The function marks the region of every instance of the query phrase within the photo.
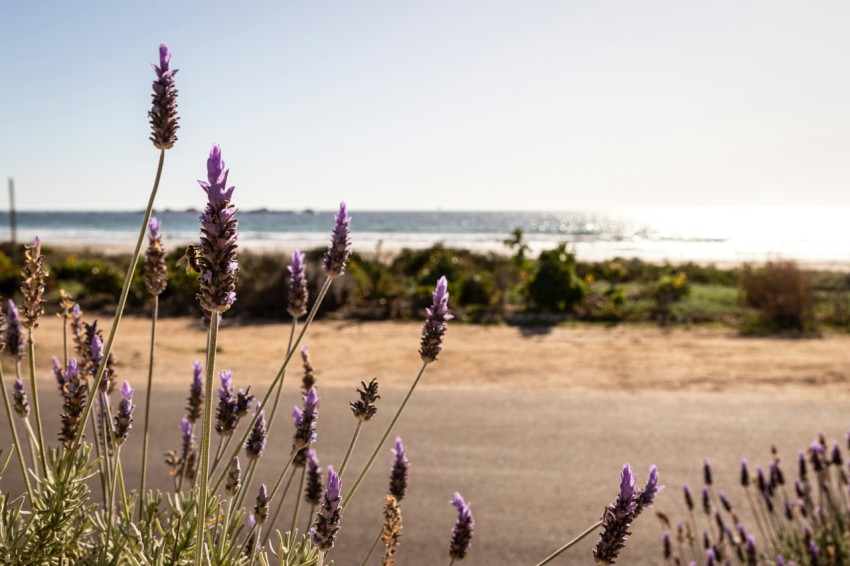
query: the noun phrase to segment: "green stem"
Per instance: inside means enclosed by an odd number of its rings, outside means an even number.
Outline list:
[[[339,475],[341,480],[346,469],[350,459],[352,453],[362,428],[363,421],[358,419],[357,425],[341,466],[340,468]]]
[[[31,387],[32,391],[34,417],[38,442],[38,449],[39,461],[43,476],[41,477],[46,478],[47,474],[46,456],[41,418],[35,367],[35,349],[32,328],[28,333],[28,338],[27,342],[28,350],[28,357]]]
[[[311,505],[310,512],[308,516],[308,522],[304,532],[306,533],[309,532],[309,531],[312,526],[315,516],[316,510],[315,512],[316,506],[317,505]]]
[[[375,448],[366,465],[360,473],[342,503],[343,509],[347,507],[384,445],[418,384],[426,369],[429,362],[424,362],[411,386],[387,428]]]
[[[281,396],[283,382],[283,378],[277,385],[275,400],[271,411],[268,420],[267,430],[272,430],[272,426],[277,410]],[[297,318],[293,318],[286,352],[288,355],[292,349],[292,345],[297,325]]]
[[[180,492],[182,491],[182,487],[188,464],[188,462],[191,456],[191,445],[190,447],[190,451],[183,455],[183,463],[181,467],[180,473],[177,484],[176,491]],[[191,422],[190,427],[189,439],[193,438],[195,424]]]
[[[120,446],[116,448],[116,471],[113,475],[110,490],[110,505],[107,509],[107,533],[103,551],[105,557],[111,536],[113,519],[113,513],[116,485],[118,476],[117,471],[120,455]]]
[[[316,315],[319,307],[332,283],[333,278],[327,277],[307,318],[295,342],[292,347],[288,352],[275,378],[272,382],[258,409],[254,414],[250,422],[246,428],[241,439],[230,456],[226,461],[231,461],[237,456],[239,451],[246,441],[260,413],[266,406],[274,390],[278,383],[282,386],[287,366],[290,360],[311,324]],[[214,488],[214,491],[218,489],[226,476],[227,470],[226,467],[219,475]]]
[[[294,468],[291,474],[290,473],[286,484],[280,497],[274,514],[272,517],[270,524],[272,530],[275,526],[287,494],[295,474]],[[273,501],[273,496],[269,498],[269,502]],[[273,495],[276,491],[276,488],[272,493]]]
[[[366,566],[366,565],[377,547],[377,546],[381,539],[383,532],[382,528],[378,535],[371,546],[366,556],[362,561],[360,566]]]
[[[323,566],[324,562],[325,552],[319,549],[318,554],[316,566]]]
[[[255,469],[258,462],[254,460],[249,463],[246,475],[246,479],[242,483],[236,496],[236,507],[237,509],[241,508],[244,502],[246,494],[248,493],[253,477]]]
[[[139,495],[140,504],[139,509],[139,519],[141,522],[142,514],[142,503],[146,488],[147,462],[149,434],[149,423],[152,388],[152,383],[155,355],[156,331],[157,327],[159,300],[159,295],[154,295],[154,303],[152,315],[151,333],[147,387],[145,405],[144,426],[142,452],[141,477]]]
[[[542,566],[550,562],[562,553],[576,544],[584,538],[595,531],[599,527],[604,523],[600,520],[594,524],[575,538],[558,549],[535,566]]]
[[[106,393],[96,393],[101,396],[100,401],[100,411],[98,416],[101,426],[102,456],[104,463],[104,468],[106,472],[106,482],[109,486],[112,481],[112,477],[111,458],[109,453],[108,430],[108,416],[106,406],[104,400],[106,397]],[[105,496],[105,505],[113,505],[107,488]]]
[[[296,500],[295,507],[291,524],[290,532],[294,536],[297,520],[299,514],[302,497],[302,493],[303,494],[306,476],[306,464],[302,468],[302,472],[300,482],[300,487],[296,495]]]
[[[93,392],[98,390],[104,377],[105,370],[126,304],[135,270],[141,254],[141,250],[152,212],[153,206],[160,182],[164,162],[165,150],[161,150],[155,179],[136,244],[123,285],[122,290],[106,343],[103,350],[102,360],[97,370],[94,380]],[[89,398],[83,413],[80,430],[84,430],[92,411],[93,405],[93,400]],[[71,450],[76,450],[80,444],[82,435],[78,435]]]
[[[102,490],[103,502],[106,506],[106,494],[107,496],[105,462],[101,454],[101,445],[99,437],[98,428],[96,423],[93,419],[91,422],[92,435],[95,448],[99,472],[98,477],[99,475]],[[80,430],[78,434],[82,435],[84,431]]]
[[[30,453],[33,469],[37,464],[38,459],[36,454],[35,448],[37,441],[33,430],[29,422],[28,417],[24,417],[23,420],[25,428],[27,432],[29,448],[30,448]]]
[[[207,507],[210,455],[211,444],[210,439],[212,428],[212,412],[213,378],[215,369],[217,338],[220,314],[216,312],[212,312],[210,317],[209,340],[206,364],[205,400],[203,412],[203,423],[202,427],[200,479],[197,516],[197,539],[195,557],[195,566],[201,566],[203,552]]]
[[[13,439],[14,446],[20,466],[23,479],[25,483],[27,494],[32,504],[33,496],[32,488],[30,483],[25,460],[22,452],[21,445],[12,414],[12,410],[4,382],[4,374],[0,366],[0,389],[2,389],[2,394],[7,416],[9,426]]]

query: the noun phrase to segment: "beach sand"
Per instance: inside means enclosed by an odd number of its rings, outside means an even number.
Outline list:
[[[769,462],[771,444],[776,444],[788,463],[819,431],[840,440],[849,426],[847,382],[850,377],[850,338],[838,335],[816,340],[742,339],[729,330],[583,326],[525,333],[515,328],[452,325],[447,334],[444,353],[428,370],[396,430],[406,441],[412,463],[409,494],[402,504],[405,526],[398,563],[417,565],[448,564],[447,547],[456,513],[448,503],[456,489],[471,501],[476,518],[475,542],[464,564],[534,564],[594,521],[616,493],[620,468],[626,461],[634,465],[642,483],[651,464],[657,464],[668,490],[659,497],[657,507],[683,520],[682,483],[700,486],[702,457],[711,458],[717,485],[742,507],[746,501],[737,484],[739,458],[748,456],[755,465]],[[418,369],[418,323],[357,323],[322,321],[310,329],[304,342],[310,349],[322,398],[317,449],[322,465],[339,465],[355,425],[347,406],[359,381],[379,377],[382,389],[378,416],[366,426],[343,484],[343,492],[362,466]],[[167,489],[171,485],[160,455],[178,445],[178,429],[194,359],[203,359],[205,334],[199,322],[183,318],[160,320],[152,410],[150,486]],[[223,325],[217,368],[232,368],[236,387],[253,386],[252,392],[263,394],[280,364],[289,333],[289,324]],[[345,515],[334,558],[339,565],[358,564],[378,531],[391,454],[388,445]],[[123,320],[115,347],[121,379],[129,379],[137,389],[136,425],[122,453],[130,487],[137,485],[150,321],[131,317]],[[275,422],[257,477],[271,484],[288,456],[291,439],[290,410],[299,401],[300,359],[287,377],[281,414]],[[36,335],[46,436],[54,439],[59,400],[49,367],[49,354],[62,354],[59,319],[48,319]],[[651,512],[641,516],[619,564],[660,564],[660,529]],[[593,535],[559,559],[555,564],[592,564]],[[11,465],[3,480],[4,488],[18,489],[17,468]],[[284,510],[278,526],[288,530],[292,512]],[[0,428],[0,442],[7,443],[6,422]],[[307,523],[306,511],[302,506],[301,529]],[[9,387],[10,363],[4,363]]]

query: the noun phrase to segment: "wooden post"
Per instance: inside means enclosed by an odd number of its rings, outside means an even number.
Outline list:
[[[11,240],[12,242],[12,256],[13,264],[17,265],[18,261],[17,240],[17,224],[14,191],[14,179],[10,177],[9,180],[10,215]]]

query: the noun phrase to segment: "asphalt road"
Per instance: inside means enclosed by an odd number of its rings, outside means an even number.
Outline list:
[[[820,432],[842,440],[850,423],[849,398],[760,394],[714,394],[620,393],[569,391],[524,391],[518,381],[516,391],[459,388],[418,390],[396,429],[406,442],[412,466],[408,495],[403,502],[404,534],[397,559],[401,565],[448,565],[447,547],[456,511],[448,504],[455,490],[471,502],[477,525],[473,545],[464,565],[534,564],[594,521],[616,493],[620,469],[625,461],[635,466],[641,484],[651,463],[658,466],[667,491],[658,497],[657,508],[682,517],[681,484],[700,485],[702,458],[712,459],[716,484],[735,500],[744,499],[737,487],[739,458],[746,456],[755,463],[768,461],[770,444],[776,444],[789,461]],[[339,566],[358,565],[378,532],[391,455],[389,442],[375,468],[345,513],[338,543],[331,556]],[[154,392],[149,486],[168,490],[172,484],[160,455],[179,444],[179,423],[185,396],[183,389],[165,388]],[[324,388],[321,401],[317,449],[321,463],[339,465],[356,423],[347,408],[354,391]],[[256,477],[270,484],[284,464],[291,445],[291,422],[288,416],[296,396],[290,388],[269,440],[268,450]],[[621,556],[620,564],[660,564],[660,527],[650,512],[636,523],[633,538]],[[342,488],[353,480],[405,391],[383,390],[378,416],[365,428]],[[134,430],[121,453],[129,486],[137,486],[142,412],[138,411]],[[46,436],[54,440],[58,413],[58,394],[52,384],[40,393]],[[592,564],[593,535],[553,563],[557,564]],[[17,466],[11,464],[0,487],[16,492],[21,486]],[[5,417],[0,425],[0,443],[7,446],[9,438]],[[292,513],[285,510],[278,526],[288,528]],[[138,388],[136,402],[141,406],[144,390]],[[301,525],[307,522],[306,510],[302,507]]]

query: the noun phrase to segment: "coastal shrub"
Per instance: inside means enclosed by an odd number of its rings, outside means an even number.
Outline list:
[[[789,332],[799,333],[814,329],[813,310],[813,293],[809,274],[799,268],[796,262],[790,261],[769,262],[762,266],[745,265],[741,271],[740,280],[740,287],[743,304],[758,311],[756,318],[746,323],[742,330],[748,333],[759,332]]]
[[[110,326],[99,326],[65,293],[60,293],[59,314],[65,338],[63,351],[54,353],[48,388],[38,386],[36,354],[50,272],[38,236],[25,249],[20,281],[21,306],[9,299],[0,318],[0,347],[8,354],[0,363],[0,389],[12,444],[0,469],[2,477],[14,457],[20,472],[20,495],[0,490],[0,564],[12,566],[51,565],[247,565],[323,566],[334,548],[345,511],[381,453],[423,375],[439,358],[451,316],[449,281],[433,270],[459,263],[451,253],[442,253],[424,266],[417,285],[434,280],[418,343],[419,370],[357,475],[352,457],[360,434],[380,409],[378,379],[362,382],[350,407],[353,433],[340,467],[320,468],[316,447],[320,399],[309,351],[301,343],[325,301],[346,301],[351,285],[340,285],[351,255],[350,218],[344,202],[336,214],[328,248],[320,255],[294,252],[284,277],[269,258],[238,254],[238,217],[220,146],[214,144],[206,163],[207,180],[199,183],[206,196],[198,241],[186,249],[186,268],[197,276],[175,280],[172,299],[186,295],[191,282],[207,323],[205,363],[193,362],[184,414],[175,418],[175,449],[164,456],[174,489],[163,492],[147,488],[149,426],[157,347],[156,332],[160,299],[166,297],[173,258],[166,253],[158,219],[151,216],[167,152],[177,140],[176,92],[170,50],[161,43],[152,96],[150,140],[159,151],[157,171],[135,249],[122,280],[109,266],[69,256],[53,270],[71,282],[86,276],[91,287],[118,298]],[[292,319],[292,332],[279,368],[264,392],[238,387],[232,370],[216,371],[220,324],[243,292],[280,305]],[[595,524],[539,562],[543,566],[592,533],[600,534],[592,555],[597,566],[614,564],[634,522],[662,489],[655,466],[641,488],[630,465],[623,466],[615,499]],[[134,287],[143,287],[151,320],[146,395],[142,400],[128,381],[117,385],[115,337]],[[365,556],[341,556],[341,564],[366,563],[378,547],[381,565],[394,565],[402,534],[402,504],[411,468],[402,439],[396,436],[379,538],[361,541]],[[260,460],[264,457],[287,369],[294,358],[304,367],[301,387],[283,443],[274,438],[275,449],[288,454],[288,463],[257,486],[253,485]],[[475,527],[471,504],[456,492],[450,502],[457,516],[446,546],[446,562],[457,564],[469,554]],[[141,443],[140,486],[136,489],[125,481],[126,460],[121,452],[130,443]],[[292,521],[286,534],[276,529],[289,486],[297,475],[301,478],[291,502]],[[62,412],[52,418],[41,413],[39,399],[46,391],[61,396]],[[245,282],[241,269],[278,273],[278,277]],[[14,362],[16,377],[9,396],[2,365]],[[307,533],[298,533],[297,524],[309,505]],[[146,234],[148,240],[141,276],[135,276]],[[318,289],[311,288],[310,279],[319,281]],[[250,352],[251,344],[236,344]],[[25,366],[29,384],[22,382]]]
[[[810,566],[828,565],[843,566],[850,564],[850,510],[847,506],[847,452],[838,441],[829,444],[822,433],[804,450],[800,451],[796,460],[782,460],[776,447],[771,448],[769,460],[761,467],[754,467],[744,458],[739,469],[726,471],[713,468],[707,459],[703,463],[701,489],[692,491],[687,484],[681,487],[683,509],[681,519],[666,511],[657,514],[665,528],[661,542],[661,554],[666,564],[679,564],[697,557],[702,564],[723,564],[732,563],[759,566],[789,565]],[[718,477],[735,477],[735,485],[722,485]]]
[[[528,298],[531,304],[538,308],[558,312],[572,312],[587,296],[588,290],[585,282],[580,279],[576,272],[576,265],[575,256],[567,250],[567,245],[562,243],[553,250],[545,251],[540,254],[536,271],[528,286]]]

